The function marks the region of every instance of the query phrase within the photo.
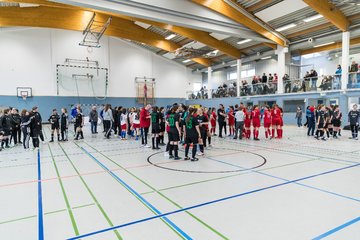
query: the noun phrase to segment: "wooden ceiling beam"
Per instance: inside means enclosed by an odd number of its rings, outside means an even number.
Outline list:
[[[324,46],[313,48],[299,51],[300,55],[304,55],[314,53],[325,51],[328,51],[342,48],[342,42],[337,42],[332,44]],[[360,37],[349,40],[351,41],[350,42],[350,45],[355,45],[360,44]]]
[[[75,9],[40,6],[26,8],[12,7],[0,8],[0,26],[23,26],[40,27],[61,29],[79,31],[83,31],[93,15],[94,12]],[[150,46],[156,47],[166,51],[173,52],[181,46],[171,41],[166,40],[163,36],[160,35],[145,29],[137,25],[133,22],[122,18],[113,17],[111,22],[104,34],[110,36],[122,38],[131,40],[141,42]],[[110,16],[105,14],[97,13],[96,16],[96,20],[100,22],[106,22]],[[206,64],[203,66],[209,66],[210,62],[208,59],[202,61],[198,58],[194,60]]]
[[[282,39],[261,25],[252,19],[251,19],[246,15],[237,10],[222,0],[190,0],[193,2],[210,9],[223,15],[243,25],[265,37],[282,46],[286,46],[286,42]],[[240,6],[239,4],[238,7],[244,9],[242,10],[247,11]]]
[[[333,24],[331,23],[325,23],[323,24],[309,28],[304,30],[287,35],[287,38],[292,38],[308,34],[314,32],[329,28],[333,26]]]
[[[338,9],[335,5],[331,3],[327,0],[303,0],[304,2],[317,12],[322,15],[327,19],[334,25],[343,31],[347,31],[350,24],[349,20],[346,17],[342,11]]]

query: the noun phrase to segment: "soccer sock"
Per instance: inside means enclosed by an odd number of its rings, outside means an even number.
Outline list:
[[[319,130],[316,130],[316,134],[315,132],[316,137],[319,137]]]
[[[251,135],[251,130],[249,130],[251,129],[247,130],[247,138],[250,139]]]
[[[196,144],[195,144],[192,149],[192,158],[195,158],[197,150]]]
[[[274,138],[275,136],[275,129],[273,127],[271,137]]]
[[[159,148],[159,137],[156,137],[155,140],[156,144],[156,148]]]
[[[336,137],[337,135],[337,131],[333,131],[333,136]]]
[[[185,148],[185,157],[188,157],[188,154],[190,146],[188,143]]]
[[[256,130],[253,130],[253,137],[256,138]]]
[[[280,129],[280,138],[282,138],[283,134],[283,129]]]
[[[211,145],[211,137],[208,137],[208,144]]]
[[[265,130],[265,135],[267,139],[268,137],[268,132],[269,131]]]
[[[174,153],[175,157],[178,157],[178,145],[174,145],[173,148],[174,146]]]
[[[152,137],[152,147],[155,148],[155,139],[156,138]]]
[[[170,143],[169,148],[169,155],[172,156],[173,154],[174,145],[171,145]]]
[[[57,134],[58,138],[58,142],[60,139],[60,134]]]
[[[330,132],[328,131],[326,131],[328,139],[330,136]]]
[[[280,137],[280,129],[277,129],[277,137]]]
[[[204,145],[200,145],[199,143],[200,152],[204,153]]]
[[[80,133],[82,139],[83,138],[84,138],[82,129]]]
[[[51,134],[51,141],[55,140],[54,139],[54,134]]]

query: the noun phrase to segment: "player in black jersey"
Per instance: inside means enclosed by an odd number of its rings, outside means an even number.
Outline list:
[[[189,150],[191,144],[193,144],[192,155],[191,161],[197,161],[200,159],[196,158],[197,144],[201,138],[201,134],[199,126],[199,122],[197,118],[193,115],[197,112],[197,108],[191,108],[190,106],[188,114],[184,121],[183,126],[185,142],[186,145],[185,150],[185,159],[183,160],[189,160],[188,154]]]
[[[178,144],[180,140],[180,136],[181,132],[179,123],[180,121],[180,116],[178,112],[178,105],[174,105],[171,110],[168,117],[167,121],[169,125],[169,139],[170,143],[169,148],[169,158],[173,158],[176,160],[182,159],[178,156]],[[173,150],[174,151],[174,155],[176,156],[173,156]]]
[[[352,139],[358,140],[358,132],[360,117],[360,113],[358,109],[358,105],[356,104],[354,104],[352,108],[353,109],[349,111],[348,115],[348,119],[349,121],[352,134],[351,140]]]
[[[66,107],[61,109],[62,112],[60,121],[61,137],[61,141],[68,141],[68,127],[69,123],[67,111]]]
[[[201,156],[204,155],[204,146],[206,146],[207,128],[208,122],[208,118],[203,114],[203,110],[204,109],[201,108],[197,109],[197,118],[199,125],[200,131],[200,135],[199,144],[200,152],[197,154]]]
[[[12,127],[10,115],[10,109],[6,109],[5,108],[4,113],[0,118],[0,130],[2,133],[1,149],[2,148],[4,148],[4,144],[6,148],[10,148],[9,144],[9,140],[11,135]]]
[[[32,109],[31,116],[33,120],[32,121],[30,125],[30,130],[34,148],[36,149],[39,148],[39,138],[41,134],[42,129],[41,122],[41,116],[38,112],[38,107],[33,107]]]
[[[80,139],[84,139],[82,128],[84,125],[84,118],[80,108],[77,108],[77,113],[75,117],[75,122],[76,136],[74,140],[79,140],[79,135],[80,137]]]
[[[342,113],[340,111],[338,106],[336,106],[338,105],[334,106],[333,117],[333,127],[334,125],[333,136],[334,138],[338,138],[338,134],[340,129],[341,123]]]
[[[327,115],[325,106],[322,106],[319,112],[318,113],[317,127],[320,135],[321,139],[325,141],[326,139],[324,135],[324,131],[325,125],[327,121],[328,115]],[[318,139],[319,139],[319,137],[315,137]]]
[[[158,107],[156,106],[155,105],[152,109],[151,117],[152,133],[152,149],[160,149],[159,146],[159,142],[160,124],[160,115],[158,111]]]
[[[56,109],[53,109],[52,115],[49,117],[48,121],[50,122],[51,126],[51,138],[50,142],[54,142],[54,133],[55,131],[58,137],[58,141],[60,141],[60,134],[59,130],[60,124],[60,118],[59,114],[58,114]]]
[[[165,115],[164,117],[165,112],[165,108],[163,107],[161,107],[159,111],[160,115],[160,126],[159,141],[159,145],[165,146],[164,141],[165,125]]]

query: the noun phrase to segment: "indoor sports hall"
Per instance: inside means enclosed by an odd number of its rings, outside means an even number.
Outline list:
[[[69,0],[0,0],[0,239],[19,240],[95,239],[100,240],[167,240],[178,239],[211,240],[215,239],[278,240],[356,240],[360,239],[360,144],[358,135],[360,119],[360,0]]]

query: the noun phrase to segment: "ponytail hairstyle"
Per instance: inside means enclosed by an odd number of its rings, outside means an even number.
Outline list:
[[[186,123],[188,123],[193,115],[194,114],[197,112],[197,108],[189,107],[188,112],[189,112],[185,120]]]

